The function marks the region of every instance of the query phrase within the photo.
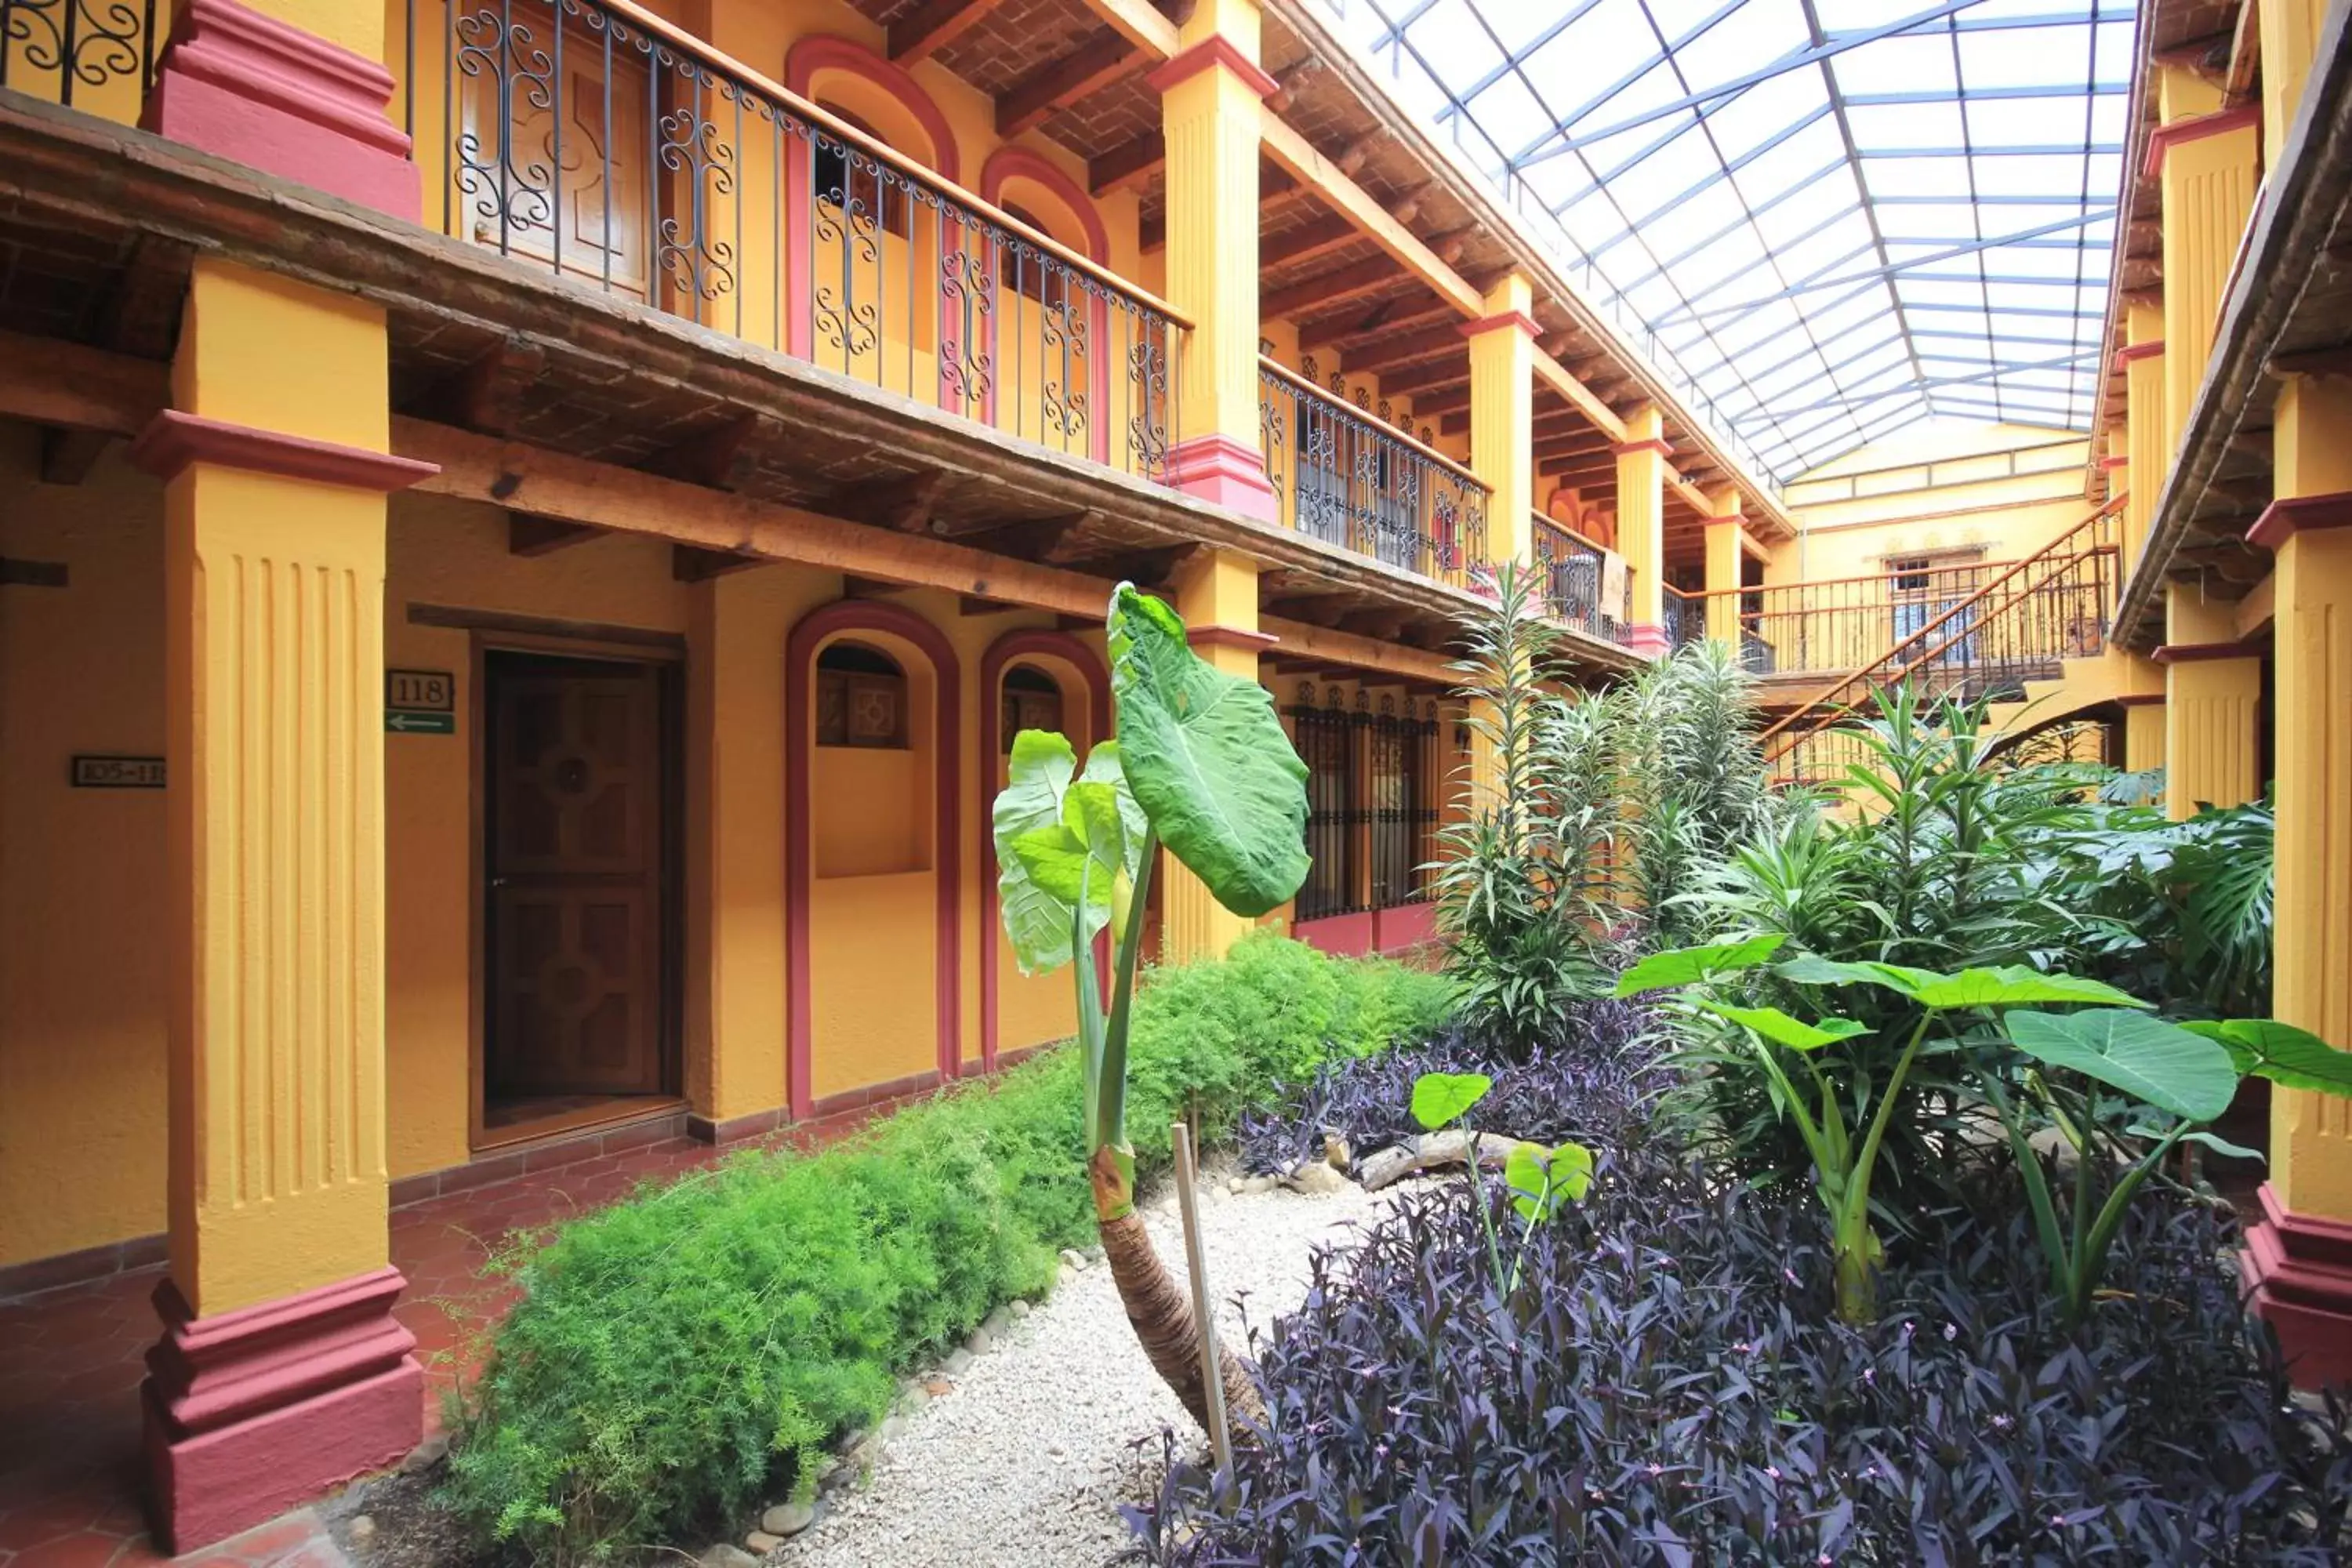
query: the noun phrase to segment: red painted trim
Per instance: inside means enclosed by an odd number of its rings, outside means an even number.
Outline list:
[[[2352,492],[2337,492],[2305,497],[2273,499],[2246,535],[2249,543],[2274,552],[2296,533],[2352,526]]]
[[[1328,955],[1339,957],[1361,957],[1374,952],[1374,914],[1369,910],[1321,918],[1296,924],[1292,933],[1297,939]]]
[[[1613,444],[1610,449],[1613,456],[1622,457],[1643,452],[1654,451],[1662,457],[1671,457],[1673,450],[1670,443],[1661,437],[1642,441]]]
[[[2128,466],[2129,458],[2127,455],[2106,455],[2100,459],[2099,466],[2103,471],[2113,471]]]
[[[788,1103],[796,1121],[813,1112],[812,902],[813,888],[810,788],[814,662],[822,644],[835,637],[863,630],[891,634],[911,644],[931,664],[934,687],[934,748],[935,1009],[939,1070],[943,1078],[955,1078],[961,1068],[961,952],[958,932],[962,846],[960,836],[961,666],[952,646],[939,628],[904,606],[878,601],[844,600],[814,610],[793,627],[786,647],[786,877],[788,1022]]]
[[[395,80],[383,65],[232,0],[188,0],[173,28],[140,122],[147,131],[415,223],[422,218],[422,188],[408,137],[385,118]]]
[[[1540,326],[1526,311],[1514,310],[1480,318],[1462,324],[1460,330],[1465,338],[1474,338],[1488,331],[1502,327],[1515,327],[1532,339],[1541,336]]]
[[[1377,910],[1374,913],[1374,950],[1384,954],[1404,953],[1437,941],[1436,907],[1433,901],[1424,900]]]
[[[1672,644],[1665,628],[1661,625],[1643,623],[1628,626],[1622,644],[1632,653],[1639,657],[1654,659],[1664,658],[1671,651]]]
[[[1084,255],[1100,266],[1110,266],[1109,241],[1107,227],[1089,194],[1057,165],[1031,148],[1011,145],[998,147],[983,163],[979,192],[983,200],[1002,209],[1001,189],[1008,180],[1024,179],[1045,187],[1069,212],[1085,234]]]
[[[1165,483],[1171,489],[1265,522],[1278,522],[1279,507],[1258,448],[1217,433],[1181,441],[1169,450]]]
[[[2165,339],[2156,339],[2123,346],[2114,351],[2113,359],[2116,366],[2120,368],[2142,359],[2163,355],[2165,349]]]
[[[839,1092],[814,1102],[808,1120],[821,1120],[863,1110],[880,1110],[902,1101],[938,1091],[947,1080],[935,1069]]]
[[[2352,1223],[2289,1212],[2267,1181],[2258,1191],[2263,1219],[2250,1229],[2241,1261],[2242,1277],[2252,1295],[2252,1310],[2276,1331],[2289,1360],[2289,1375],[2298,1386],[2312,1388],[2352,1383]]]
[[[2143,176],[2152,178],[2159,176],[2168,148],[2257,125],[2261,117],[2258,106],[2250,104],[2159,125],[2150,131],[2143,163]]]
[[[437,464],[302,437],[263,430],[168,409],[159,412],[129,448],[131,463],[167,482],[193,464],[204,463],[383,493],[404,489],[440,471]]]
[[[2150,656],[2158,665],[2215,661],[2260,657],[2259,646],[2242,641],[2216,643],[2159,646]]]
[[[1176,85],[1214,66],[1223,66],[1263,100],[1278,91],[1279,82],[1223,35],[1213,35],[1173,55],[1146,76],[1148,86],[1163,94]]]
[[[833,36],[809,36],[792,44],[785,59],[785,87],[801,97],[815,101],[821,97],[811,89],[814,79],[821,71],[838,70],[870,82],[887,91],[916,118],[932,144],[925,165],[950,182],[961,182],[959,146],[950,122],[935,100],[907,69],[856,40]],[[914,157],[910,149],[897,150]]]
[[[1234,647],[1255,652],[1279,646],[1280,638],[1273,634],[1216,625],[1205,625],[1187,627],[1187,645],[1193,647]]]
[[[391,1315],[405,1280],[396,1269],[389,1268],[209,1319],[196,1317],[174,1282],[164,1279],[152,1298],[165,1332],[147,1355],[150,1375],[142,1386],[151,1521],[167,1552],[184,1552],[239,1532],[346,1480],[402,1459],[422,1440],[423,1376],[413,1334]]]
[[[896,149],[951,182],[960,181],[960,149],[950,122],[931,97],[906,68],[856,40],[830,36],[811,36],[797,40],[787,51],[784,66],[785,86],[793,92],[815,102],[814,79],[824,71],[836,70],[879,87],[902,105],[915,119],[930,142],[928,158],[916,149]],[[796,234],[786,235],[787,353],[803,359],[814,359],[814,247]],[[804,148],[785,158],[787,224],[804,226],[813,221],[815,196]],[[942,250],[951,248],[961,230],[942,208],[934,217],[942,226]],[[941,298],[940,330],[945,331],[947,301]]]
[[[981,703],[976,777],[982,782],[984,798],[993,799],[996,762],[1003,751],[1001,685],[1006,669],[1024,656],[1057,658],[1071,666],[1088,688],[1088,731],[1079,754],[1112,736],[1112,716],[1108,677],[1101,658],[1076,637],[1063,632],[1025,629],[1006,632],[994,640],[983,653],[981,668]],[[982,1070],[992,1073],[1000,1068],[998,1008],[999,942],[998,864],[993,847],[992,823],[984,816],[979,825],[979,862],[982,882],[980,948]]]

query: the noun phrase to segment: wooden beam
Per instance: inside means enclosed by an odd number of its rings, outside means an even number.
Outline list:
[[[825,510],[836,516],[903,532],[917,533],[929,531],[935,504],[945,487],[947,476],[940,470],[925,469],[858,482],[837,491],[824,502]]]
[[[1082,568],[1110,579],[1129,581],[1140,586],[1161,586],[1170,583],[1180,567],[1204,552],[1206,546],[1187,543],[1140,550],[1131,550],[1097,561],[1084,563]]]
[[[1449,685],[1459,679],[1447,655],[1386,643],[1357,634],[1261,616],[1260,629],[1276,637],[1285,658],[1309,660],[1318,664]]]
[[[1335,629],[1366,636],[1386,644],[1396,644],[1400,639],[1410,618],[1401,613],[1390,610],[1369,610],[1349,613],[1339,617]]]
[[[963,617],[982,617],[1017,611],[1021,606],[997,600],[966,595],[958,596],[958,614]]]
[[[1312,307],[1329,304],[1407,280],[1391,258],[1381,255],[1351,263],[1293,284],[1261,292],[1260,319],[1287,317]]]
[[[769,416],[748,413],[729,417],[706,430],[674,444],[644,464],[649,472],[716,489],[733,490],[744,488],[756,468],[759,457],[782,433],[781,423]]]
[[[97,313],[96,338],[108,348],[140,358],[168,361],[174,353],[195,249],[189,243],[148,232],[135,241],[128,262],[110,286]]]
[[[170,366],[53,339],[0,331],[0,416],[40,425],[136,437],[170,400]]]
[[[680,583],[695,584],[766,563],[765,557],[738,552],[711,550],[686,544],[672,544],[672,577]]]
[[[1345,216],[1332,214],[1262,241],[1260,258],[1261,271],[1325,253],[1360,237],[1359,229]]]
[[[1483,313],[1483,302],[1477,292],[1451,267],[1440,260],[1431,248],[1307,142],[1305,137],[1276,116],[1264,116],[1260,132],[1265,151],[1321,196],[1327,205],[1350,221],[1462,314],[1474,319]]]
[[[1469,374],[1466,353],[1460,362],[1444,361],[1382,375],[1381,389],[1392,396],[1419,391],[1424,389],[1461,384],[1466,387]]]
[[[1100,521],[1101,514],[1092,510],[1079,510],[1055,516],[1021,521],[988,533],[984,542],[991,551],[1046,563],[1058,563],[1076,538],[1086,529]]]
[[[1466,410],[1470,403],[1470,393],[1466,380],[1457,384],[1444,386],[1412,396],[1412,407],[1416,417]]]
[[[886,599],[919,585],[896,577],[879,578],[852,574],[844,574],[843,593],[845,598],[866,600]]]
[[[1113,30],[1097,34],[1070,53],[1040,65],[1009,87],[997,100],[995,123],[999,137],[1009,140],[1040,125],[1056,110],[1142,68],[1149,62],[1126,37]]]
[[[1373,331],[1394,333],[1438,321],[1448,322],[1442,330],[1461,341],[1450,310],[1443,301],[1423,295],[1384,300],[1377,309],[1302,327],[1297,342],[1303,353]]]
[[[590,524],[512,511],[508,516],[509,553],[520,557],[537,557],[581,543],[598,535],[603,531]]]
[[[1610,405],[1580,379],[1570,373],[1550,355],[1538,351],[1535,357],[1535,366],[1538,378],[1558,392],[1594,425],[1618,441],[1623,441],[1626,432],[1625,423]]]
[[[1467,344],[1455,324],[1450,321],[1445,324],[1395,335],[1342,355],[1341,367],[1349,373],[1375,372],[1382,367],[1444,355],[1460,354],[1466,364]]]
[[[2352,375],[2352,344],[2273,356],[2265,364],[2265,371],[2275,378],[2294,375],[2342,376]]]
[[[45,484],[71,487],[82,484],[100,457],[115,437],[105,431],[47,426],[41,430],[38,460],[39,481]]]
[[[525,409],[530,392],[545,366],[545,350],[541,344],[512,335],[466,366],[443,378],[424,395],[413,411],[435,419],[492,436],[510,436]]]
[[[513,480],[510,491],[539,516],[890,581],[903,581],[1059,613],[1099,617],[1109,586],[1098,577],[1009,559],[947,540],[889,532],[795,508],[730,494],[532,447],[509,444],[414,418],[394,416],[392,438],[395,453],[439,464],[439,471],[417,486],[423,491],[483,502],[502,479]]]
[[[908,67],[952,43],[985,17],[999,0],[928,0],[891,23],[887,29],[887,52],[891,60]]]
[[[1147,132],[1089,160],[1087,166],[1090,193],[1098,198],[1129,187],[1141,185],[1164,165],[1166,152],[1164,134],[1158,131]]]
[[[1146,0],[1083,0],[1088,9],[1154,61],[1170,58],[1180,49],[1177,24]]]

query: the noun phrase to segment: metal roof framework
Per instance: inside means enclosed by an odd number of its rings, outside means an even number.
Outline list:
[[[1571,281],[1754,466],[1783,481],[1921,418],[1944,416],[2088,429],[2095,416],[2133,57],[2133,0],[1328,0],[1351,41],[1553,247]]]

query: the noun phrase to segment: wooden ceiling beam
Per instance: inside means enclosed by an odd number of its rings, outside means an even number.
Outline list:
[[[1407,280],[1404,276],[1386,256],[1377,256],[1354,262],[1296,283],[1261,292],[1260,318],[1276,319],[1291,316],[1307,309],[1358,296]]]
[[[1163,132],[1153,131],[1143,133],[1089,160],[1087,166],[1089,192],[1098,198],[1123,189],[1142,185],[1165,165],[1166,147]]]
[[[1009,141],[1044,123],[1054,112],[1141,68],[1147,60],[1123,36],[1115,31],[1106,31],[1094,36],[1069,53],[1041,65],[1013,84],[997,100],[995,121],[997,135]]]
[[[754,473],[761,454],[782,437],[782,423],[770,416],[748,413],[729,417],[706,430],[673,445],[643,465],[648,471],[719,489],[736,490],[743,489]]]
[[[1452,315],[1444,302],[1425,298],[1402,297],[1381,301],[1375,305],[1304,325],[1298,332],[1298,348],[1307,353],[1372,331],[1394,332]]]
[[[1344,216],[1329,215],[1262,241],[1259,260],[1261,272],[1298,260],[1306,259],[1339,247],[1360,237],[1358,229]]]
[[[1466,364],[1467,344],[1454,323],[1450,322],[1390,337],[1343,354],[1340,367],[1349,373],[1375,372],[1386,366],[1455,353],[1462,354]]]
[[[521,557],[537,557],[575,545],[598,535],[602,531],[593,525],[510,511],[508,516],[509,553]]]
[[[935,505],[945,488],[947,475],[937,469],[922,469],[908,473],[885,476],[845,487],[825,501],[825,510],[835,515],[901,532],[917,533],[929,531]]]
[[[892,61],[909,67],[955,41],[986,17],[1000,0],[929,0],[888,25],[887,49]]]
[[[685,544],[672,544],[672,579],[686,584],[699,583],[765,563],[765,557],[732,551],[713,550]]]

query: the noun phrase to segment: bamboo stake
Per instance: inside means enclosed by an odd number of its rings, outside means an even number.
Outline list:
[[[1213,1457],[1220,1468],[1229,1467],[1232,1459],[1229,1425],[1211,1292],[1207,1280],[1204,1247],[1198,1216],[1197,1190],[1198,1175],[1192,1129],[1181,1119],[1171,1125],[1176,1180],[1192,1306],[1198,1327]]]

